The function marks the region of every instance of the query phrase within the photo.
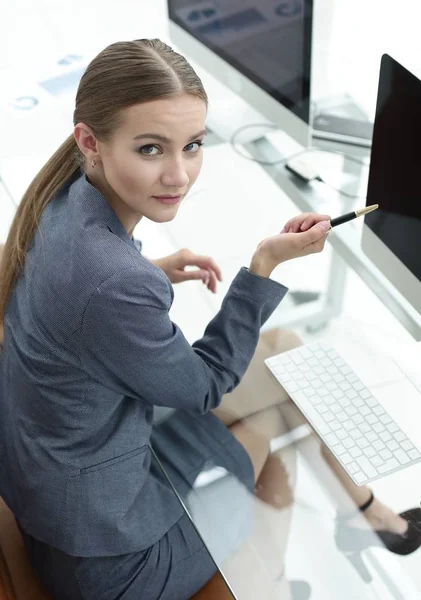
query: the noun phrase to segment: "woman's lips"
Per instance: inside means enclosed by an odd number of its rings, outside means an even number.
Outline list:
[[[153,196],[154,199],[161,203],[169,205],[173,205],[178,203],[181,199],[181,196]]]

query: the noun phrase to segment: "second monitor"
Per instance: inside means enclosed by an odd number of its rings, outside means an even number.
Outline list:
[[[261,0],[257,3],[246,0],[168,0],[171,38],[179,48],[232,90],[269,121],[279,127],[305,148],[310,144],[310,85],[313,11],[313,0]],[[225,119],[235,118],[228,108],[223,115]]]
[[[421,163],[421,81],[386,53],[382,58],[381,64],[373,138],[367,198],[367,205],[379,203],[380,209],[366,216],[363,230],[362,249],[372,261],[417,311],[421,314],[421,185],[420,181]]]

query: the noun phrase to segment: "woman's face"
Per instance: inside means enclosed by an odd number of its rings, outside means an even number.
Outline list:
[[[143,216],[155,222],[169,222],[176,216],[180,204],[199,175],[202,163],[202,145],[205,135],[206,105],[202,99],[189,95],[181,95],[173,98],[159,100],[132,106],[122,111],[122,123],[108,142],[97,142],[98,160],[93,169],[88,163],[88,175],[106,197],[129,232]]]

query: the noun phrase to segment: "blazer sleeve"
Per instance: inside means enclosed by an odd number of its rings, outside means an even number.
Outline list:
[[[250,362],[257,346],[260,328],[269,317],[287,292],[287,288],[272,280],[256,276],[243,267],[232,283],[219,311],[208,325],[202,338],[191,346],[177,325],[172,322],[169,316],[173,295],[171,283],[155,266],[153,270],[130,268],[113,275],[95,290],[85,310],[81,331],[81,359],[83,368],[95,379],[104,385],[127,396],[141,399],[153,405],[166,406],[182,410],[206,412],[218,406],[224,394],[233,390],[240,381]]]

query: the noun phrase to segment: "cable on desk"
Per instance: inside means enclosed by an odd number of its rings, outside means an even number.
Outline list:
[[[278,166],[287,163],[294,158],[307,153],[320,153],[340,155],[350,161],[363,166],[369,168],[369,163],[343,152],[335,150],[322,149],[311,146],[291,155],[275,161],[267,161],[248,156],[240,151],[236,145],[236,139],[240,133],[252,128],[265,127],[276,130],[280,128],[277,125],[268,123],[255,123],[242,126],[233,133],[230,139],[230,143],[234,151],[243,158],[265,166]],[[351,199],[362,199],[367,196],[356,194],[351,194],[330,184],[319,176],[316,179],[316,180],[331,188],[331,189],[344,196]]]
[[[236,130],[232,135],[230,139],[230,143],[236,153],[243,158],[266,166],[274,166],[284,164],[297,156],[307,153],[319,153],[334,154],[342,156],[350,161],[368,168],[370,164],[365,161],[343,152],[342,151],[323,149],[317,147],[311,146],[289,156],[275,161],[266,161],[251,157],[239,151],[238,147],[236,145],[236,139],[240,133],[249,129],[260,127],[266,127],[275,130],[279,129],[278,125],[267,123],[254,123],[252,124],[244,125]]]
[[[322,183],[333,190],[346,197],[350,199],[366,199],[366,195],[356,194],[351,194],[341,189],[334,186],[327,182],[319,176],[314,179]]]

